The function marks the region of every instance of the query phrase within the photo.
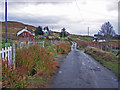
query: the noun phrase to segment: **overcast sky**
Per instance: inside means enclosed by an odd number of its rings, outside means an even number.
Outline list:
[[[118,33],[118,1],[120,0],[8,0],[8,20],[10,21],[14,21],[23,22],[23,23],[32,25],[37,26],[49,26],[51,30],[52,29],[57,31],[61,31],[61,30],[64,26],[68,32],[76,34],[87,34],[88,30],[88,27],[90,27],[90,34],[92,35],[98,32],[100,28],[105,22],[110,21],[110,22],[113,26],[116,33]],[[4,3],[2,3],[2,9],[0,12],[0,17],[2,17],[0,20],[0,21],[4,21]],[[1,1],[4,2],[4,0]]]

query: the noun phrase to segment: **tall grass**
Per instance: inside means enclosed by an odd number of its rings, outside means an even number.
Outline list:
[[[48,74],[53,72],[54,70],[54,68],[53,67],[56,62],[57,61],[53,61],[54,57],[53,53],[48,51],[45,49],[37,45],[34,45],[32,46],[27,49],[28,48],[22,48],[24,49],[17,50],[16,55],[16,63],[17,67],[20,67],[24,69],[25,67],[26,71],[25,73],[29,75],[29,73],[30,75],[33,69],[37,71],[35,72],[44,71],[48,73]]]
[[[45,43],[45,49],[52,53],[53,53],[54,56],[57,56],[58,55],[55,48],[55,45],[53,45],[50,43]]]
[[[8,61],[3,61],[2,59],[2,88],[26,88],[26,77],[24,75],[20,75],[20,72],[18,70],[14,69],[13,70],[13,65],[11,64],[12,65],[8,65]]]
[[[9,67],[5,68],[5,62],[1,63],[3,64],[3,73],[2,71],[3,77],[2,76],[3,87],[6,88],[24,88],[28,87],[32,88],[39,87],[45,87],[44,85],[46,84],[52,75],[56,72],[57,68],[59,68],[59,64],[57,60],[54,59],[55,54],[65,54],[69,52],[71,48],[67,45],[65,44],[55,45],[49,44],[45,44],[46,47],[44,48],[39,45],[32,45],[28,48],[24,47],[21,49],[16,49],[16,57],[15,64],[16,62],[16,67],[15,69],[11,69],[11,67]]]

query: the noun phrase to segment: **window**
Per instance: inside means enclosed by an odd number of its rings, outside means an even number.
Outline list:
[[[24,33],[21,34],[24,36]]]

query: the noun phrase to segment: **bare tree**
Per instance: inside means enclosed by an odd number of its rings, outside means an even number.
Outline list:
[[[113,30],[113,26],[109,23],[111,22],[106,22],[101,26],[101,30],[99,30],[98,35],[101,35],[106,41],[106,50],[108,48],[109,42],[112,38],[114,35],[115,37],[115,31]]]

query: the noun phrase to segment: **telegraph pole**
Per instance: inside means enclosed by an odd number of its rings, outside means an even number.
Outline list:
[[[5,26],[6,38],[6,44],[7,42],[7,0],[5,0]]]
[[[89,26],[88,28],[88,47],[89,45]]]

